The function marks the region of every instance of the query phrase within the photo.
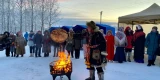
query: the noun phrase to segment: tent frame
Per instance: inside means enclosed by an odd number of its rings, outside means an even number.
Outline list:
[[[150,9],[152,11],[160,10],[160,6],[155,3],[146,9],[138,13],[128,15],[120,17],[119,16],[118,25],[118,29],[120,27],[120,23],[129,24],[133,25],[132,26],[132,30],[133,30],[133,26],[137,24],[159,24],[160,22],[160,16],[158,18],[158,14],[159,16],[160,14],[160,13],[155,13],[157,14],[150,13]],[[151,16],[151,18],[148,17]],[[137,15],[138,14],[140,15]]]

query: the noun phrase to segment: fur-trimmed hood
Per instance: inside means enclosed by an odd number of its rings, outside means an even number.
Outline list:
[[[96,29],[95,27],[94,32],[100,32],[100,30],[98,26],[96,26]]]

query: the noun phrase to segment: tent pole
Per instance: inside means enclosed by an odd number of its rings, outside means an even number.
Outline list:
[[[156,24],[156,20],[154,18],[154,24]]]
[[[119,21],[118,23],[118,29],[119,27]]]
[[[132,31],[133,29],[134,24],[132,20]]]

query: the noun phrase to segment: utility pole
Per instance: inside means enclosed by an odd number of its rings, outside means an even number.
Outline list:
[[[23,4],[23,0],[20,0],[20,31],[22,31],[22,24],[23,20],[22,22],[23,17],[22,19],[23,11],[22,13]]]
[[[41,20],[42,22],[41,29],[42,33],[44,29],[44,0],[42,0],[42,9],[41,18],[42,16]]]
[[[102,15],[103,11],[101,11],[100,14],[100,25],[102,22]]]

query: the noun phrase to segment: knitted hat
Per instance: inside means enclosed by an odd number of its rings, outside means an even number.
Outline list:
[[[139,31],[140,29],[141,31],[142,27],[141,25],[137,25],[136,27]]]
[[[112,34],[112,32],[113,31],[109,30],[108,29],[107,34],[110,33]]]
[[[155,26],[151,28],[157,30],[158,29],[157,26]]]
[[[92,30],[96,29],[96,25],[94,21],[89,21],[91,22],[87,22],[86,25],[92,29],[94,29]]]
[[[124,27],[119,27],[118,30],[119,31],[123,32],[124,31]]]

